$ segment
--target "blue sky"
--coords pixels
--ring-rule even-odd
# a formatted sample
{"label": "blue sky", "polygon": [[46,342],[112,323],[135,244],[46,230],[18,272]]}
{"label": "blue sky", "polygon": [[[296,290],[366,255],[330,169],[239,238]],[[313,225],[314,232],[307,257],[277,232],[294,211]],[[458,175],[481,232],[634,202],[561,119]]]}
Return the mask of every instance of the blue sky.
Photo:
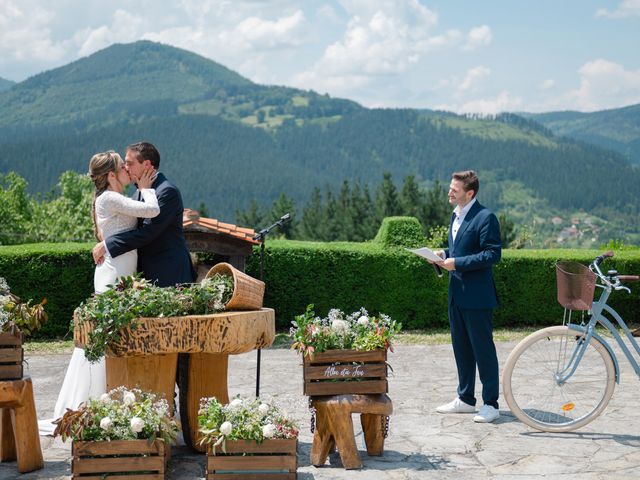
{"label": "blue sky", "polygon": [[640,103],[640,0],[435,1],[423,0],[113,0],[109,2],[89,0],[0,0],[0,77],[18,81],[85,56],[112,44],[147,39],[188,49],[223,64],[258,83],[286,85],[352,99],[367,106],[445,109],[457,112],[543,111],[562,110],[594,111]]}

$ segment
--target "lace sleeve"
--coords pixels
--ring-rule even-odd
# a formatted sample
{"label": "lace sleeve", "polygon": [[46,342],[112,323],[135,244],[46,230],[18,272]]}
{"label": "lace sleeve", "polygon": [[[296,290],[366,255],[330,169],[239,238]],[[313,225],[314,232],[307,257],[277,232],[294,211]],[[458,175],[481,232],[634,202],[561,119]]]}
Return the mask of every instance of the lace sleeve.
{"label": "lace sleeve", "polygon": [[152,218],[157,216],[160,212],[156,195],[154,189],[142,189],[141,192],[144,202],[134,200],[116,192],[104,192],[110,194],[104,198],[103,205],[106,210],[113,213],[118,213],[133,217],[144,218]]}

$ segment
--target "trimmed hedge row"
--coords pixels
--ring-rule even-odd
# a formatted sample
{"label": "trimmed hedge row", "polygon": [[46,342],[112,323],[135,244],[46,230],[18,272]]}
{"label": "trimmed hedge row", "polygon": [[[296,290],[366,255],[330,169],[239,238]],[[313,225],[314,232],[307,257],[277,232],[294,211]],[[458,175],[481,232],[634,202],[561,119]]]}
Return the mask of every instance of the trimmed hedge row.
{"label": "trimmed hedge row", "polygon": [[[402,322],[407,329],[447,326],[447,279],[436,277],[431,266],[417,257],[397,247],[385,248],[377,243],[326,243],[274,240],[267,243],[265,259],[266,290],[265,305],[276,309],[279,329],[287,328],[294,316],[304,311],[307,304],[314,303],[318,314],[325,315],[331,307],[350,312],[364,306],[372,313],[383,312]],[[38,244],[0,248],[0,275],[6,278],[14,293],[26,299],[48,298],[47,311],[51,319],[38,336],[61,336],[67,334],[74,308],[93,292],[93,264],[90,253],[91,244]],[[495,325],[552,325],[561,322],[563,310],[556,301],[555,262],[560,259],[589,263],[599,252],[592,250],[504,250],[502,261],[494,268],[500,306],[495,312]],[[622,251],[604,264],[604,268],[629,274],[640,273],[640,251]],[[624,292],[614,292],[610,304],[629,321],[635,321],[640,301],[636,287],[631,295]],[[247,263],[247,272],[255,277],[259,277],[259,253],[257,248]]]}

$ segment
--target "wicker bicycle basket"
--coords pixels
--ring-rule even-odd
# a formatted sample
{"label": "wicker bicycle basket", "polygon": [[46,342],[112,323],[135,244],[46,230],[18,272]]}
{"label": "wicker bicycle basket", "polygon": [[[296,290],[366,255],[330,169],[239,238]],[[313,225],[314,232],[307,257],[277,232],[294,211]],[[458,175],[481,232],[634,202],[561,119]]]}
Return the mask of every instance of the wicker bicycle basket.
{"label": "wicker bicycle basket", "polygon": [[561,261],[556,263],[557,291],[557,299],[561,306],[567,309],[574,310],[590,310],[592,305],[595,288],[596,275],[587,267],[577,262]]}
{"label": "wicker bicycle basket", "polygon": [[213,276],[215,274],[227,275],[233,277],[234,288],[233,295],[225,307],[225,310],[258,310],[262,308],[265,286],[264,282],[256,279],[242,272],[231,265],[225,262],[214,265],[207,274],[206,278]]}

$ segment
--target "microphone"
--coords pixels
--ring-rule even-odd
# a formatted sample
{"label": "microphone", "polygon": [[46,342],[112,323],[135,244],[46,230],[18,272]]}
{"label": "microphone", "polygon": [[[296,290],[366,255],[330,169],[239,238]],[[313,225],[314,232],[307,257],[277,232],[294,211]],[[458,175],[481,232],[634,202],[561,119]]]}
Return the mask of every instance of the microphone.
{"label": "microphone", "polygon": [[438,277],[442,277],[443,275],[443,274],[442,270],[440,266],[434,263],[435,264],[432,264],[435,271]]}

